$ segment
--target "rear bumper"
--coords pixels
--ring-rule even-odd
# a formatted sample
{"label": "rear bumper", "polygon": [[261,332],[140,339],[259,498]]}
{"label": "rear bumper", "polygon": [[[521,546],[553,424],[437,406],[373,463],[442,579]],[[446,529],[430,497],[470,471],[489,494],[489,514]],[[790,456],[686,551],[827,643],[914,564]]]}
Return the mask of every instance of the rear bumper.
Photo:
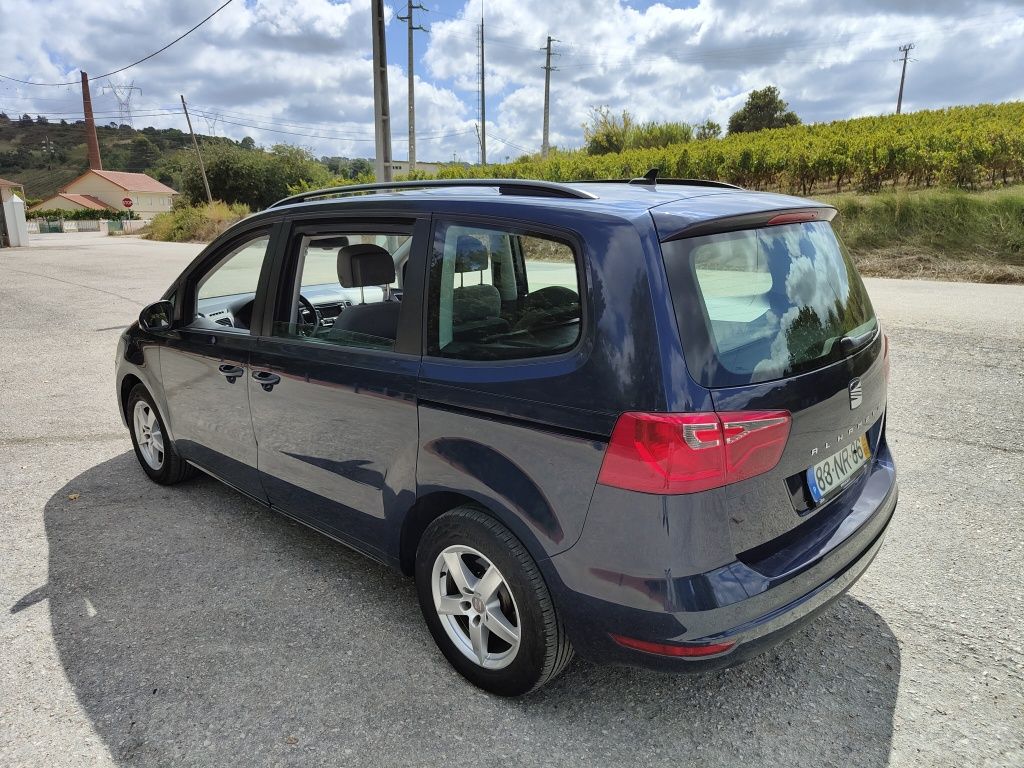
{"label": "rear bumper", "polygon": [[[586,550],[575,552],[571,549],[544,563],[555,599],[577,653],[592,660],[687,672],[703,671],[734,665],[773,646],[806,623],[848,590],[866,570],[879,550],[897,505],[898,489],[891,457],[886,450],[862,490],[859,500],[863,514],[856,529],[831,550],[796,570],[769,579],[739,560],[706,573],[679,578],[666,571],[664,577],[630,577],[622,573],[614,580],[598,567],[582,567],[579,558]],[[705,645],[733,642],[731,649],[713,656],[676,658],[625,648],[610,639],[613,634],[650,642]]]}

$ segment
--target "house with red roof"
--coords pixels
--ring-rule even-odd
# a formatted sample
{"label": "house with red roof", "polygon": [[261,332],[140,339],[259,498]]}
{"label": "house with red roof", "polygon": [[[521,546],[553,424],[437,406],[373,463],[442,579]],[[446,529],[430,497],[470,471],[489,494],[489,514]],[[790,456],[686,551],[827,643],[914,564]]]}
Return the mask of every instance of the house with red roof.
{"label": "house with red roof", "polygon": [[60,189],[57,194],[34,206],[29,212],[45,210],[108,210],[112,212],[130,210],[145,218],[149,218],[157,213],[169,211],[176,191],[146,174],[126,172],[91,169]]}

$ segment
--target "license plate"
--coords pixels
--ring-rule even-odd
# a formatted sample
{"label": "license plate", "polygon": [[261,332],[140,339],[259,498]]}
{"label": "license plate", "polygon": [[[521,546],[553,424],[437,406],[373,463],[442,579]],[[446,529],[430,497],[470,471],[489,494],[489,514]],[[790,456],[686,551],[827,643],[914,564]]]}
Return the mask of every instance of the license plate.
{"label": "license plate", "polygon": [[866,434],[864,434],[824,460],[813,465],[806,472],[807,482],[813,498],[816,503],[843,487],[856,472],[869,461],[871,455]]}

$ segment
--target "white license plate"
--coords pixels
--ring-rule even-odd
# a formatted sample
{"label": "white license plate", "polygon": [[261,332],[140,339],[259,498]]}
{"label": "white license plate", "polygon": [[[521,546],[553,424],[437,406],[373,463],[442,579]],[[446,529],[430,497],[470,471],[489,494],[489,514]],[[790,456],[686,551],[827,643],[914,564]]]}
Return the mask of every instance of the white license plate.
{"label": "white license plate", "polygon": [[813,465],[806,472],[809,489],[816,503],[842,487],[858,470],[868,462],[871,456],[866,434],[864,434],[824,460]]}

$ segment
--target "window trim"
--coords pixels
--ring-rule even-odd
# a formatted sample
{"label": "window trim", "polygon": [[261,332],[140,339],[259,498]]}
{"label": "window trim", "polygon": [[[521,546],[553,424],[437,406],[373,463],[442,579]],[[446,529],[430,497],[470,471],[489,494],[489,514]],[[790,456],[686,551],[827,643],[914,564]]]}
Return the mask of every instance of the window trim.
{"label": "window trim", "polygon": [[[576,231],[524,219],[478,214],[460,214],[436,214],[432,216],[424,263],[424,281],[422,291],[422,348],[424,361],[448,368],[468,367],[489,368],[539,366],[565,362],[579,356],[590,336],[591,321],[590,285],[587,274],[587,251],[584,240]],[[469,359],[445,356],[432,353],[430,310],[432,297],[430,275],[434,253],[434,242],[442,227],[459,226],[499,229],[507,233],[559,241],[571,248],[573,253],[580,299],[580,332],[574,344],[570,348],[549,354],[499,359]]]}
{"label": "window trim", "polygon": [[[397,337],[393,349],[385,350],[332,343],[310,338],[273,335],[271,330],[284,306],[289,306],[294,288],[301,244],[305,237],[326,234],[355,234],[359,233],[404,235],[412,238],[408,259],[409,263],[423,258],[422,247],[418,248],[417,238],[424,239],[430,219],[424,216],[395,216],[393,212],[383,213],[364,210],[354,210],[350,212],[310,213],[290,217],[286,220],[273,275],[268,279],[276,289],[268,296],[264,312],[265,323],[260,336],[270,342],[296,345],[300,348],[330,349],[342,353],[348,352],[378,356],[420,357],[419,334],[416,330],[409,331],[410,319],[416,323],[422,311],[416,303],[421,300],[422,286],[416,286],[415,274],[407,272],[408,285],[404,285]],[[410,295],[409,284],[418,289],[420,295]]]}
{"label": "window trim", "polygon": [[[183,298],[180,308],[176,307],[183,330],[198,331],[205,333],[227,333],[234,336],[258,337],[264,331],[266,297],[267,289],[277,259],[276,252],[280,244],[280,238],[283,227],[280,220],[262,221],[214,244],[207,253],[202,254],[188,271],[180,286],[180,293]],[[192,327],[196,319],[198,283],[204,277],[241,244],[264,236],[268,238],[267,250],[261,268],[253,303],[252,322],[248,330],[226,327],[215,329],[204,328],[198,329]],[[170,292],[178,293],[178,286],[173,286]]]}

